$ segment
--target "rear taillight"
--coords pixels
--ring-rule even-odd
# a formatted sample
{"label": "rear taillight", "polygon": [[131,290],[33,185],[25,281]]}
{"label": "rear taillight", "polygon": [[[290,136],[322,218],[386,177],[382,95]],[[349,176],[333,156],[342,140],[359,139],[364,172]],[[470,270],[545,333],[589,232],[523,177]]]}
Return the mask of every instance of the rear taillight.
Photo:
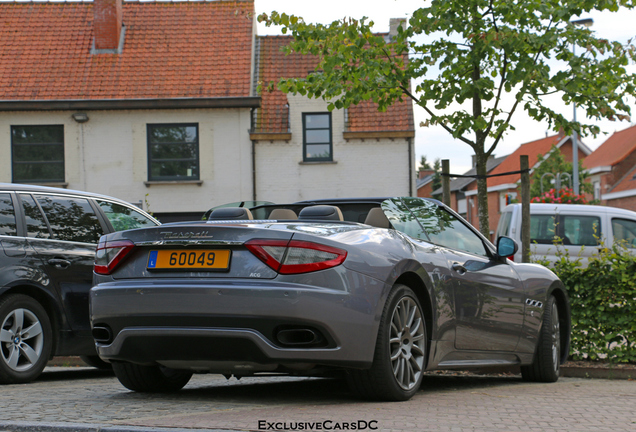
{"label": "rear taillight", "polygon": [[95,274],[108,275],[112,273],[112,272],[134,248],[134,243],[128,240],[108,241],[100,241],[96,250],[94,269]]}
{"label": "rear taillight", "polygon": [[247,242],[245,245],[253,254],[271,268],[281,274],[295,274],[311,272],[326,269],[340,265],[345,259],[348,253],[344,250],[312,242],[292,240],[293,241],[279,240],[273,240],[255,239]]}

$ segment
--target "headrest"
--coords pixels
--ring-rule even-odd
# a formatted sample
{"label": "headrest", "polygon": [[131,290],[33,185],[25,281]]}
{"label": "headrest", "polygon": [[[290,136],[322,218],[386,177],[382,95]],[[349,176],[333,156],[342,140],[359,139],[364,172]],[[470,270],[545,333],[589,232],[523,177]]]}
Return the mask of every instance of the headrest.
{"label": "headrest", "polygon": [[293,220],[298,219],[298,217],[294,211],[289,209],[277,208],[279,209],[274,209],[270,214],[268,218],[270,219],[277,220]]}
{"label": "headrest", "polygon": [[342,221],[343,217],[341,212],[339,208],[335,206],[325,205],[315,205],[317,206],[306,207],[301,210],[298,216],[298,219],[310,219],[331,220]]}
{"label": "headrest", "polygon": [[375,227],[384,228],[390,228],[390,222],[380,207],[373,207],[369,212],[366,218],[364,223]]}
{"label": "headrest", "polygon": [[240,207],[227,207],[225,208],[220,208],[213,210],[208,219],[209,220],[231,220],[235,219],[240,220],[252,220],[253,218],[251,211],[249,209]]}

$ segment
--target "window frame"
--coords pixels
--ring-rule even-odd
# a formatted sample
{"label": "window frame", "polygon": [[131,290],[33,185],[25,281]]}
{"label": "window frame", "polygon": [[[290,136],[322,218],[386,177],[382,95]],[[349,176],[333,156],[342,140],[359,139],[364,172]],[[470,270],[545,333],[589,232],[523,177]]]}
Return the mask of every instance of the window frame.
{"label": "window frame", "polygon": [[[65,137],[64,124],[28,124],[26,125],[10,125],[11,145],[11,171],[12,183],[25,184],[65,183]],[[60,127],[62,130],[62,142],[33,143],[23,143],[17,144],[14,139],[14,130],[17,128],[28,128],[31,127],[37,127],[41,128],[48,127]],[[40,145],[61,146],[62,150],[62,159],[53,161],[22,161],[16,162],[15,157],[15,150],[16,146],[28,146],[30,145]],[[15,167],[18,164],[45,164],[57,163],[61,163],[63,173],[62,178],[50,179],[46,179],[42,178],[38,179],[17,179]]]}
{"label": "window frame", "polygon": [[[333,133],[332,112],[303,112],[302,115],[303,139],[303,162],[333,162]],[[307,143],[307,130],[329,130],[329,143]],[[329,157],[307,157],[307,146],[318,145],[324,145],[329,144]],[[317,116],[319,115],[325,115],[328,119],[328,128],[307,128],[307,116]]]}
{"label": "window frame", "polygon": [[[174,181],[196,181],[200,180],[200,171],[201,167],[200,160],[200,138],[199,123],[146,123],[147,149],[147,177],[149,182]],[[196,176],[183,177],[179,176],[161,176],[153,177],[152,172],[152,165],[154,161],[152,157],[151,144],[151,129],[155,127],[196,127],[196,139],[194,143],[196,148],[195,153],[195,159],[197,170]],[[170,143],[173,144],[186,144],[185,142],[183,143]]]}

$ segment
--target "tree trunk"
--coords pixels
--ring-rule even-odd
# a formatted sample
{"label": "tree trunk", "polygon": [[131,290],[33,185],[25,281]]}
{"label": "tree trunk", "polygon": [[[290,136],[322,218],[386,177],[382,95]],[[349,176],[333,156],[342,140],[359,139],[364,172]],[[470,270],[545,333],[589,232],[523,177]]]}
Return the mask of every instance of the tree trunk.
{"label": "tree trunk", "polygon": [[476,163],[476,170],[478,177],[477,181],[478,191],[477,195],[478,207],[479,230],[487,239],[491,239],[490,233],[488,205],[487,177],[487,161],[488,157],[483,150],[483,144],[480,148],[475,149]]}

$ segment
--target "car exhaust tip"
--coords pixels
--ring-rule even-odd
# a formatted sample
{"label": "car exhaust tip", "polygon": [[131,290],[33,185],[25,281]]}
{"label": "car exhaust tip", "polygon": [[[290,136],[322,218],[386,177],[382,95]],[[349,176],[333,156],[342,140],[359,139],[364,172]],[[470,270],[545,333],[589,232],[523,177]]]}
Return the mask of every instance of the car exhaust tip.
{"label": "car exhaust tip", "polygon": [[276,332],[276,339],[280,345],[291,347],[306,347],[317,346],[323,343],[324,339],[319,331],[309,328],[289,328],[285,329],[281,329]]}
{"label": "car exhaust tip", "polygon": [[99,343],[110,344],[113,338],[111,329],[107,326],[95,326],[92,330],[92,335],[95,341]]}

